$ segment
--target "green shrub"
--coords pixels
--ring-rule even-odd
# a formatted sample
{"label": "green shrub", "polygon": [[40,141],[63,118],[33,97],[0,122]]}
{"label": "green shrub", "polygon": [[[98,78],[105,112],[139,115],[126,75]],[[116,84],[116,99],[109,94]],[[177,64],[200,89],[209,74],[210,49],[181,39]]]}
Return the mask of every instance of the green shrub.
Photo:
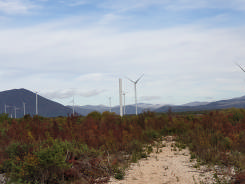
{"label": "green shrub", "polygon": [[148,148],[146,150],[148,155],[149,154],[153,152],[153,149],[151,145],[146,147]]}
{"label": "green shrub", "polygon": [[40,145],[39,149],[33,151],[29,148],[33,148],[33,146],[25,144],[21,145],[20,143],[14,143],[9,146],[6,152],[9,154],[9,159],[5,160],[3,164],[4,170],[9,173],[10,177],[14,180],[23,180],[25,184],[29,182],[31,183],[42,182],[40,183],[47,182],[55,182],[62,179],[64,170],[70,166],[66,161],[67,143],[57,140],[50,140]]}
{"label": "green shrub", "polygon": [[196,158],[196,154],[192,152],[191,151],[191,155],[190,159],[195,159]]}
{"label": "green shrub", "polygon": [[114,171],[114,177],[119,180],[122,180],[124,177],[125,173],[123,169],[121,168],[115,168]]}
{"label": "green shrub", "polygon": [[92,111],[94,112],[90,112],[86,117],[88,118],[91,117],[96,120],[100,120],[102,116],[100,112],[96,111]]}
{"label": "green shrub", "polygon": [[230,150],[232,145],[232,141],[229,137],[225,137],[222,141],[221,143],[223,147],[227,150]]}
{"label": "green shrub", "polygon": [[40,176],[42,181],[52,181],[61,180],[63,176],[63,173],[65,169],[69,168],[70,164],[69,165],[66,161],[66,154],[68,149],[68,145],[67,142],[63,142],[59,140],[50,140],[52,141],[47,143],[50,145],[46,146],[45,144],[40,147],[40,149],[35,152],[35,154],[38,158],[38,163],[40,170]]}
{"label": "green shrub", "polygon": [[160,135],[156,130],[150,129],[152,130],[148,130],[144,131],[143,137],[144,136],[146,140],[151,140],[156,139],[160,137]]}

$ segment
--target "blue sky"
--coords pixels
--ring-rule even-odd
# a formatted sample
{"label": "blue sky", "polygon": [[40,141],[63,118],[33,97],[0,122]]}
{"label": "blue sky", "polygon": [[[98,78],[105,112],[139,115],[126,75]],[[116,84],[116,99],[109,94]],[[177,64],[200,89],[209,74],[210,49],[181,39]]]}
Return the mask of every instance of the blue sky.
{"label": "blue sky", "polygon": [[95,104],[109,105],[108,97],[112,97],[112,105],[118,105],[118,78],[123,78],[123,87],[126,94],[126,104],[134,104],[134,96],[133,85],[125,77],[135,80],[144,73],[143,77],[138,84],[138,94],[139,102],[158,104],[182,104],[194,101],[212,101],[245,95],[245,74],[234,63],[235,61],[245,67],[245,1],[241,0],[125,0],[6,0],[0,0],[0,59],[1,63],[0,74],[1,91],[16,88],[24,88],[34,91],[38,91],[41,95],[66,105],[70,104],[74,95],[76,105]]}

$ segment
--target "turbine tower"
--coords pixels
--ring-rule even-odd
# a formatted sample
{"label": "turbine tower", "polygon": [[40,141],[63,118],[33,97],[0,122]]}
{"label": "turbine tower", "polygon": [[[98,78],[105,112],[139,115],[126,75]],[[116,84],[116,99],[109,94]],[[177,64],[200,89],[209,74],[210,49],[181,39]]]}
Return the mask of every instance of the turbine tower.
{"label": "turbine tower", "polygon": [[124,98],[123,111],[124,116],[126,114],[125,105],[125,97],[126,93],[124,91],[122,94]]}
{"label": "turbine tower", "polygon": [[73,117],[75,113],[74,104],[74,95],[73,97]]}
{"label": "turbine tower", "polygon": [[25,107],[26,103],[24,102],[23,101],[23,105],[24,117],[26,114]]}
{"label": "turbine tower", "polygon": [[38,94],[37,96],[38,92],[36,92],[36,115],[38,115]]}
{"label": "turbine tower", "polygon": [[15,116],[15,120],[17,118],[16,113],[17,109],[18,110],[20,109],[15,106],[14,107]]}
{"label": "turbine tower", "polygon": [[7,108],[10,108],[11,106],[5,104],[5,114],[7,114]]}
{"label": "turbine tower", "polygon": [[111,97],[108,97],[109,101],[109,112],[111,112]]}
{"label": "turbine tower", "polygon": [[5,110],[5,115],[7,112],[7,105],[5,104],[4,106]]}
{"label": "turbine tower", "polygon": [[126,78],[134,84],[135,98],[136,114],[137,115],[138,114],[137,109],[137,91],[136,90],[137,86],[136,86],[139,81],[143,76],[145,74],[143,74],[135,81],[134,81],[128,78]]}
{"label": "turbine tower", "polygon": [[120,114],[121,118],[123,115],[123,111],[122,98],[122,80],[123,79],[119,78],[119,95],[120,109]]}

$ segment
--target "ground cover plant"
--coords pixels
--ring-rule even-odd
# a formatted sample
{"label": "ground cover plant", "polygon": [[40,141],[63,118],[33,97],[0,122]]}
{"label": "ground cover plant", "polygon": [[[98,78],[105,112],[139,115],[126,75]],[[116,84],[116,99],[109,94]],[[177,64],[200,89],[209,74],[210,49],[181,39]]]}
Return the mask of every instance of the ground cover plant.
{"label": "ground cover plant", "polygon": [[151,112],[145,112],[137,116],[126,116],[122,118],[114,113],[106,112],[103,113],[93,112],[84,117],[80,116],[74,116],[51,118],[45,118],[37,116],[31,117],[28,115],[20,119],[11,119],[5,114],[1,115],[0,120],[0,171],[6,174],[10,180],[20,183],[107,183],[111,174],[119,179],[123,178],[125,168],[129,162],[135,162],[140,158],[145,158],[150,151],[149,144],[163,136],[170,135],[177,135],[180,148],[186,144],[190,149],[192,153],[192,157],[198,158],[206,163],[219,164],[227,166],[235,166],[237,174],[236,180],[241,182],[244,177],[245,161],[245,110],[241,109],[229,109],[220,111],[213,111],[202,114],[175,114],[170,111],[164,114],[158,114]]}

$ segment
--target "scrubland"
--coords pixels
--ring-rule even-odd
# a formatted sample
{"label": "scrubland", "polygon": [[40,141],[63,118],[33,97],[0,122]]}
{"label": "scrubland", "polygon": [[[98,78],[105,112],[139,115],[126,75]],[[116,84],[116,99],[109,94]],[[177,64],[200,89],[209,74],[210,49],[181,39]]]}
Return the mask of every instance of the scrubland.
{"label": "scrubland", "polygon": [[139,159],[148,157],[156,148],[158,152],[164,152],[164,149],[159,147],[158,143],[163,141],[163,137],[170,136],[175,137],[175,143],[172,149],[184,149],[189,148],[191,160],[197,160],[196,164],[192,167],[200,167],[204,165],[232,168],[234,171],[234,176],[225,180],[221,180],[215,172],[213,175],[214,183],[242,183],[245,178],[245,109],[226,109],[228,110],[206,112],[199,114],[188,113],[180,114],[171,113],[171,109],[168,113],[158,114],[151,112],[145,112],[137,116],[126,116],[122,118],[114,113],[106,112],[101,114],[97,112],[92,112],[85,117],[79,116],[74,116],[51,118],[46,118],[37,116],[31,117],[28,115],[20,119],[11,119],[5,114],[1,115],[0,120],[0,172],[5,174],[9,182],[12,181],[16,183],[71,183],[108,183],[112,175],[115,179],[123,179],[125,175],[125,169],[132,163],[136,163]]}

